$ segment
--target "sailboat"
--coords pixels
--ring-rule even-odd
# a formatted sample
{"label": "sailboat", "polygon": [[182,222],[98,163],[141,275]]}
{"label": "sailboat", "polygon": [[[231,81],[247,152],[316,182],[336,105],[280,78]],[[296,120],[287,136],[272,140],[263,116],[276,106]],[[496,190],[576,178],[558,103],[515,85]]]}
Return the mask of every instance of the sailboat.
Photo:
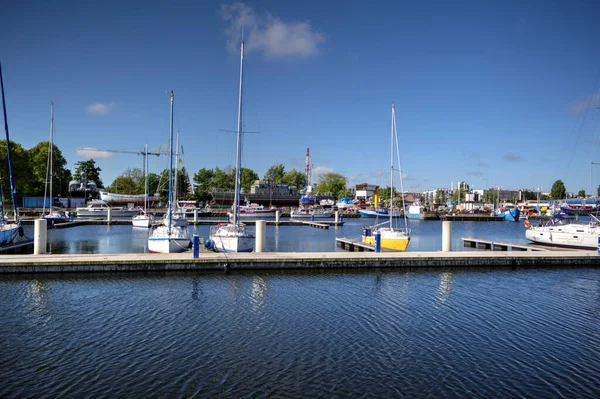
{"label": "sailboat", "polygon": [[144,157],[144,173],[145,181],[144,208],[143,213],[135,216],[132,219],[132,225],[135,227],[149,228],[154,221],[154,217],[148,214],[148,210],[149,206],[149,194],[148,167],[148,146],[146,142]]}
{"label": "sailboat", "polygon": [[0,190],[0,246],[11,244],[14,240],[18,233],[22,233],[21,223],[18,218],[17,205],[15,195],[15,189],[11,153],[11,147],[9,135],[9,131],[7,117],[5,96],[1,64],[0,65],[0,86],[2,97],[3,113],[6,138],[7,156],[11,197],[13,209],[14,220],[8,220],[5,215],[1,189]]}
{"label": "sailboat", "polygon": [[[186,214],[179,206],[179,192],[178,188],[179,164],[180,160],[179,151],[179,130],[176,136],[176,143],[175,162],[174,185],[173,195],[174,201],[174,207],[172,217],[172,221],[175,226],[186,227],[189,225]],[[165,214],[165,219],[167,216]]]}
{"label": "sailboat", "polygon": [[233,211],[229,223],[220,224],[216,226],[211,227],[209,238],[205,245],[219,252],[252,252],[254,248],[255,237],[253,233],[246,228],[245,224],[240,222],[241,160],[242,119],[243,72],[244,43],[242,40],[240,55],[240,71],[239,92],[236,143],[235,191],[234,196]]}
{"label": "sailboat", "polygon": [[[51,112],[50,137],[48,155],[48,164],[47,168],[45,189],[44,198],[44,205],[42,214],[42,218],[46,219],[48,223],[53,224],[56,222],[65,222],[70,220],[64,211],[56,210],[53,209],[54,204],[53,189],[53,150],[54,144],[53,145],[54,132],[54,105],[51,101]],[[46,213],[46,190],[49,185],[49,206],[48,213]]]}
{"label": "sailboat", "polygon": [[[389,220],[371,227],[363,227],[362,240],[364,244],[375,246],[375,235],[380,233],[380,242],[381,248],[399,251],[405,251],[410,241],[410,232],[407,226],[406,216],[404,216],[404,228],[394,227],[393,211],[389,215]],[[394,162],[394,144],[396,144],[396,149],[398,153],[398,145],[394,103],[392,104],[391,111],[392,116],[391,129],[391,157],[390,180],[391,194],[390,203],[393,204],[393,196],[394,190],[393,186]],[[403,193],[401,170],[400,172],[401,193]],[[390,225],[387,227],[383,226]]]}
{"label": "sailboat", "polygon": [[155,227],[150,235],[148,239],[148,248],[149,252],[160,253],[175,253],[182,252],[189,249],[191,243],[189,237],[187,228],[180,227],[173,224],[173,140],[173,118],[174,94],[172,90],[170,93],[170,126],[169,149],[169,180],[168,203],[168,207],[166,224]]}

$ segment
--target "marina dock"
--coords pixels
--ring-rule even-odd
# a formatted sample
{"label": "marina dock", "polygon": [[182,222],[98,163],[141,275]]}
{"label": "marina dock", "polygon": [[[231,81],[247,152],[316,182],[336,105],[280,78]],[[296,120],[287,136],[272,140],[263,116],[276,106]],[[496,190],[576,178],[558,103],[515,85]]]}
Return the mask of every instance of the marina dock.
{"label": "marina dock", "polygon": [[480,268],[485,269],[504,268],[519,269],[557,267],[600,267],[600,257],[596,251],[519,251],[511,252],[477,251],[449,252],[434,251],[430,252],[321,252],[299,253],[294,252],[252,253],[203,253],[195,260],[190,252],[178,254],[134,254],[16,255],[0,257],[0,273],[57,273],[80,272],[134,272],[190,270],[205,271],[282,270],[317,270],[390,268],[411,270]]}
{"label": "marina dock", "polygon": [[488,214],[457,214],[453,215],[449,214],[447,215],[441,215],[440,218],[443,221],[503,221],[506,219],[502,216],[492,216]]}
{"label": "marina dock", "polygon": [[475,238],[462,238],[464,247],[475,248],[496,251],[560,251],[574,251],[574,249],[562,248],[549,246],[545,246],[533,244],[519,244]]}
{"label": "marina dock", "polygon": [[[70,222],[55,223],[54,225],[48,225],[47,229],[61,229],[80,226],[93,225],[132,225],[131,220],[115,219],[109,222],[107,219],[80,218]],[[333,220],[320,220],[317,222],[306,220],[285,219],[278,222],[274,220],[266,220],[266,225],[271,226],[308,226],[327,229],[331,226],[343,226],[345,222],[341,221],[336,222]],[[190,225],[215,225],[219,223],[226,223],[229,221],[225,218],[214,219],[208,219],[188,220]],[[34,219],[26,219],[21,221],[23,225],[34,225]],[[243,223],[249,225],[255,225],[257,220],[244,220]]]}

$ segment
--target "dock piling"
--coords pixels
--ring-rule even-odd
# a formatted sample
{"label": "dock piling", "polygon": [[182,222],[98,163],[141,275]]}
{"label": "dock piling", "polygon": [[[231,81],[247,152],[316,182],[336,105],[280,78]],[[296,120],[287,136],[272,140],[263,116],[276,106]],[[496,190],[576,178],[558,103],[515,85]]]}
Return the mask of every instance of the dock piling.
{"label": "dock piling", "polygon": [[195,259],[199,258],[200,246],[200,242],[199,235],[194,233],[192,242],[193,246],[193,258]]}
{"label": "dock piling", "polygon": [[47,245],[47,220],[42,218],[34,220],[34,255],[46,254],[47,253],[46,249]]}
{"label": "dock piling", "polygon": [[257,220],[256,223],[256,232],[255,241],[256,239],[255,248],[255,252],[259,253],[264,252],[264,250],[266,242],[266,221],[264,220]]}
{"label": "dock piling", "polygon": [[194,209],[193,214],[194,215],[193,218],[193,223],[196,224],[198,223],[198,209]]}
{"label": "dock piling", "polygon": [[112,222],[112,212],[111,208],[108,208],[107,213],[107,219],[109,226]]}
{"label": "dock piling", "polygon": [[335,224],[337,225],[339,222],[339,212],[337,209],[335,212]]}
{"label": "dock piling", "polygon": [[442,222],[442,251],[444,252],[448,252],[452,251],[452,229],[451,222],[446,220]]}
{"label": "dock piling", "polygon": [[280,221],[280,217],[281,211],[279,210],[277,210],[275,214],[275,219],[276,225],[279,225]]}
{"label": "dock piling", "polygon": [[374,235],[374,240],[375,244],[374,248],[374,252],[379,253],[377,252],[381,252],[381,233],[377,232]]}

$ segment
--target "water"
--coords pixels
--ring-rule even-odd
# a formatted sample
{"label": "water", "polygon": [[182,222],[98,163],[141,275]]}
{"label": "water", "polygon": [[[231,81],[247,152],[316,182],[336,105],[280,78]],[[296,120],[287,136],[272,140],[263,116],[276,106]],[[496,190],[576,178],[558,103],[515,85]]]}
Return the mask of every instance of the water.
{"label": "water", "polygon": [[[307,272],[205,273],[195,272],[128,274],[0,276],[0,354],[0,397],[287,397],[558,397],[597,398],[600,390],[600,271],[593,269],[546,269],[513,271],[406,272],[394,270]],[[124,227],[114,226],[114,231],[126,231]],[[286,241],[282,232],[279,245]]]}
{"label": "water", "polygon": [[[56,229],[48,230],[48,238],[49,248],[52,253],[136,253],[147,252],[147,238],[149,230],[136,228],[129,225],[115,225],[111,226],[82,226],[64,229]],[[364,219],[345,219],[344,227],[331,227],[327,230],[303,226],[267,226],[267,235],[266,250],[270,252],[303,252],[342,251],[336,247],[335,237],[343,237],[360,240],[362,227],[374,222]],[[452,245],[454,251],[470,250],[463,247],[461,237],[472,237],[490,239],[518,244],[526,244],[524,223],[506,222],[452,222]],[[408,221],[411,232],[411,241],[407,251],[436,251],[442,249],[442,221]],[[208,237],[210,226],[206,225],[190,226],[190,234],[197,234],[201,237]],[[33,226],[26,226],[26,235],[32,236]]]}

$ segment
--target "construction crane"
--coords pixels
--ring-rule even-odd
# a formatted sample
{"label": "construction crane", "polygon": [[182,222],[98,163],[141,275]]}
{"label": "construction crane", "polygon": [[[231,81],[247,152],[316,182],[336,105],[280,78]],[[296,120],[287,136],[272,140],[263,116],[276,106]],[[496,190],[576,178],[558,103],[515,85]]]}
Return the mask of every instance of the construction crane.
{"label": "construction crane", "polygon": [[[138,151],[126,150],[113,150],[107,149],[85,148],[80,148],[76,151],[100,152],[120,153],[124,153],[140,155],[146,156],[146,152],[145,150]],[[160,150],[160,147],[159,150],[150,152],[148,150],[147,155],[154,155],[158,156],[163,155],[169,155],[168,151],[164,150]]]}

